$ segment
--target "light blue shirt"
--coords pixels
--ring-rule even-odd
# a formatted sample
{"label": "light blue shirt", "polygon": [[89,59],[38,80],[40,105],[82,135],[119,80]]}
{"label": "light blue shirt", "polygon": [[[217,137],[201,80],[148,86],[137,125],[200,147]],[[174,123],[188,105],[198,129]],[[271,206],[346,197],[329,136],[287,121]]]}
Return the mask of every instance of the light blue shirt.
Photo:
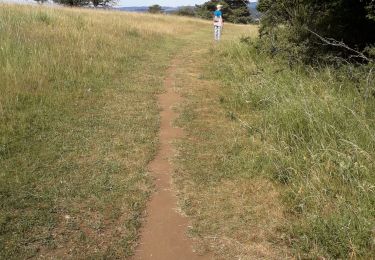
{"label": "light blue shirt", "polygon": [[220,10],[216,10],[214,13],[214,16],[219,17],[223,16],[222,15],[222,12]]}

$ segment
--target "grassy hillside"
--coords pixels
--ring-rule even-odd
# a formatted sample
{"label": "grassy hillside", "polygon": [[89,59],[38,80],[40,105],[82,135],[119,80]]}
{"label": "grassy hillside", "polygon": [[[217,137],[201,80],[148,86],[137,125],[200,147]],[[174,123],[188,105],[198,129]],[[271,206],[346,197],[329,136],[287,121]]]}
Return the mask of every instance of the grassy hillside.
{"label": "grassy hillside", "polygon": [[162,90],[163,77],[171,56],[184,45],[180,37],[191,33],[203,23],[183,18],[173,18],[115,12],[5,5],[0,4],[0,223],[0,259],[39,257],[100,257],[122,258],[132,253],[140,222],[140,217],[150,190],[150,179],[146,171],[146,165],[154,155],[157,142],[158,112],[155,95]]}
{"label": "grassy hillside", "polygon": [[[190,235],[194,237],[199,251],[210,250],[219,259],[321,259],[374,259],[375,195],[375,111],[373,74],[363,74],[364,68],[352,67],[331,68],[289,67],[284,61],[264,55],[251,38],[257,38],[257,26],[225,25],[221,44],[212,44],[211,22],[179,17],[79,9],[0,5],[0,259],[49,258],[126,258],[133,254],[146,202],[152,189],[152,183],[146,167],[155,154],[158,142],[159,112],[155,96],[163,90],[163,79],[173,56],[175,87],[185,98],[177,124],[185,128],[186,137],[178,142],[179,151],[175,161],[178,166],[174,179],[181,208],[192,219]],[[251,36],[239,41],[241,35]]]}
{"label": "grassy hillside", "polygon": [[247,259],[285,259],[283,247],[291,248],[294,256],[303,259],[373,259],[375,255],[374,233],[375,221],[375,99],[369,94],[374,92],[373,75],[364,73],[365,68],[343,67],[339,70],[329,67],[318,69],[302,66],[291,69],[286,62],[265,55],[248,39],[220,45],[207,56],[209,68],[203,76],[207,83],[213,79],[223,83],[220,90],[201,88],[199,93],[188,92],[189,100],[181,120],[190,134],[181,147],[181,171],[185,176],[179,181],[185,192],[185,208],[197,221],[194,231],[203,237],[210,234],[215,244],[221,244],[218,249],[229,259],[240,257]]}

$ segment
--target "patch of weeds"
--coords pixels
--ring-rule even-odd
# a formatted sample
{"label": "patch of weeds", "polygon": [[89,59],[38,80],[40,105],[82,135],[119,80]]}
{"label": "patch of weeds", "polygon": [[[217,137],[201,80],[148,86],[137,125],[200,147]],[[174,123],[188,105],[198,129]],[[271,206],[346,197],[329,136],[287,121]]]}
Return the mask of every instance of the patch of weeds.
{"label": "patch of weeds", "polygon": [[47,25],[51,25],[53,23],[54,19],[51,15],[46,12],[40,11],[38,12],[34,15],[34,19],[38,22],[43,23]]}
{"label": "patch of weeds", "polygon": [[255,118],[251,123],[256,129],[260,129],[264,139],[261,145],[251,147],[256,160],[249,160],[249,169],[257,169],[256,173],[248,175],[266,177],[279,185],[286,216],[290,224],[283,230],[290,239],[297,255],[307,258],[345,259],[350,258],[372,259],[375,255],[373,240],[375,190],[367,187],[375,187],[375,178],[369,173],[375,170],[374,148],[375,144],[373,134],[375,127],[373,120],[375,112],[374,100],[368,95],[364,96],[361,89],[368,88],[368,74],[360,73],[368,69],[367,65],[361,68],[355,68],[355,75],[349,73],[344,69],[291,67],[276,57],[271,58],[259,52],[250,39],[243,38],[241,43],[233,43],[212,54],[212,59],[220,58],[220,62],[210,68],[220,71],[221,80],[225,83],[223,90],[226,98],[222,105],[227,111],[232,111],[240,118]]}
{"label": "patch of weeds", "polygon": [[141,37],[141,36],[140,32],[137,29],[133,28],[129,28],[131,29],[127,29],[125,32],[125,36],[137,38]]}

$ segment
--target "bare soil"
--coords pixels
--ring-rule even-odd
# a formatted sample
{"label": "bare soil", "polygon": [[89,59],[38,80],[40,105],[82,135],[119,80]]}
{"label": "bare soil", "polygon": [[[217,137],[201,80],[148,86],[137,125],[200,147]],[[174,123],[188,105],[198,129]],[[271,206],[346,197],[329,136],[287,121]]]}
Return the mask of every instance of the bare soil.
{"label": "bare soil", "polygon": [[165,93],[159,95],[158,100],[161,111],[160,115],[161,119],[159,137],[160,146],[157,154],[153,161],[149,164],[149,169],[155,179],[156,192],[152,196],[148,204],[145,223],[141,231],[139,244],[135,253],[134,259],[184,260],[205,259],[211,259],[208,255],[202,256],[198,255],[193,249],[193,242],[187,235],[189,220],[178,212],[176,193],[172,187],[172,174],[175,168],[171,162],[175,154],[175,151],[172,144],[173,140],[183,137],[183,132],[181,128],[173,127],[173,122],[178,116],[173,107],[179,104],[183,100],[180,96],[174,89],[176,68],[178,64],[178,60],[174,60],[167,72],[167,76],[165,80]]}

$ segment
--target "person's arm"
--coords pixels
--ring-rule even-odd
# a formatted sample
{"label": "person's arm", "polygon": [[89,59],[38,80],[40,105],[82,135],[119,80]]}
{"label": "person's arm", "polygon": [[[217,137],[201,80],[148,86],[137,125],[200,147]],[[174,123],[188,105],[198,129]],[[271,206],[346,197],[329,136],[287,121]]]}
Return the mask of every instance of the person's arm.
{"label": "person's arm", "polygon": [[222,28],[224,24],[223,14],[222,11],[220,11],[220,16],[221,22]]}

